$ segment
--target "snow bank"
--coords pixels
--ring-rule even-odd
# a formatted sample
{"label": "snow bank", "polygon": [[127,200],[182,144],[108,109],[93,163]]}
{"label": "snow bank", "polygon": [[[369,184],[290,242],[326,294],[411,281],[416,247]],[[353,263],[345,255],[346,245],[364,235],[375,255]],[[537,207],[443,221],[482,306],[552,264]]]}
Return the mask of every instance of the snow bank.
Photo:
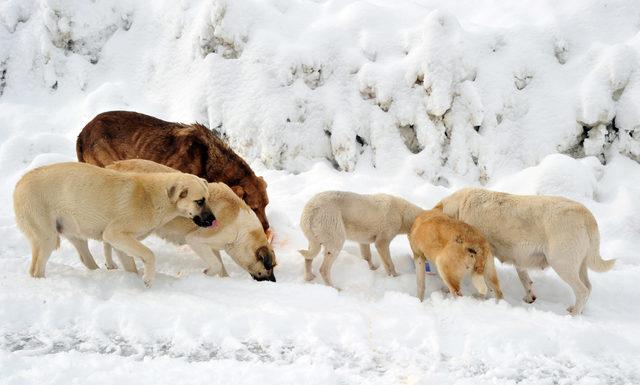
{"label": "snow bank", "polygon": [[[640,5],[634,1],[438,1],[306,1],[298,0],[128,1],[10,0],[0,3],[0,202],[0,361],[1,384],[134,383],[198,383],[385,384],[640,383],[640,306],[636,282],[640,269],[640,157],[638,64]],[[40,165],[75,159],[75,139],[81,127],[97,113],[110,109],[130,109],[177,121],[201,121],[225,137],[269,183],[268,217],[276,233],[277,283],[254,282],[225,255],[230,279],[204,277],[201,262],[187,248],[176,248],[153,238],[145,241],[158,255],[159,280],[152,290],[144,290],[140,278],[122,271],[87,271],[67,241],[51,258],[44,281],[28,278],[29,247],[13,221],[11,194],[16,181],[25,171]],[[513,193],[564,195],[584,203],[599,221],[603,257],[619,259],[612,272],[589,274],[594,288],[583,317],[570,318],[564,310],[574,300],[570,289],[551,270],[531,273],[538,300],[530,305],[522,303],[523,289],[512,267],[497,266],[506,301],[453,300],[443,295],[439,278],[429,277],[425,303],[415,299],[415,278],[406,237],[398,237],[390,247],[400,278],[387,278],[381,269],[371,272],[359,256],[357,246],[349,242],[335,263],[333,278],[342,291],[302,281],[303,262],[296,250],[307,245],[297,225],[303,205],[315,193],[329,189],[396,194],[427,208],[462,186],[482,184]],[[91,243],[92,253],[102,262],[100,245]]]}
{"label": "snow bank", "polygon": [[[604,160],[617,153],[640,159],[640,133],[638,55],[640,40],[637,27],[640,5],[631,0],[602,1],[509,1],[496,6],[493,1],[400,1],[393,4],[373,1],[303,1],[299,0],[257,1],[155,1],[150,4],[117,0],[81,4],[66,0],[12,0],[4,2],[0,14],[0,99],[19,111],[32,103],[51,106],[44,130],[55,130],[57,124],[78,130],[95,114],[109,108],[136,109],[170,119],[203,122],[226,136],[236,149],[252,159],[260,159],[269,167],[300,171],[308,169],[315,159],[327,158],[340,170],[353,170],[367,147],[373,151],[368,161],[381,169],[397,169],[408,156],[420,159],[422,176],[433,182],[450,172],[484,182],[537,164],[548,154],[594,155]],[[29,129],[25,121],[12,121],[11,109],[0,112],[3,131],[11,135]]]}

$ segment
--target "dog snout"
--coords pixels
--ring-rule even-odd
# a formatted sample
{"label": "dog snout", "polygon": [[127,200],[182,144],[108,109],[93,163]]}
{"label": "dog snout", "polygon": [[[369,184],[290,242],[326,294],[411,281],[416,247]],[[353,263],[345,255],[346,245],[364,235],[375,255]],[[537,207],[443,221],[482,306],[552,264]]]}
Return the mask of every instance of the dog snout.
{"label": "dog snout", "polygon": [[252,278],[257,281],[265,281],[276,282],[275,275],[274,277],[273,271],[270,271],[270,272],[266,274],[260,273],[256,274],[252,274]]}
{"label": "dog snout", "polygon": [[193,220],[196,225],[200,227],[211,227],[216,219],[215,215],[212,213],[210,209],[206,208],[204,208],[199,215],[194,216]]}

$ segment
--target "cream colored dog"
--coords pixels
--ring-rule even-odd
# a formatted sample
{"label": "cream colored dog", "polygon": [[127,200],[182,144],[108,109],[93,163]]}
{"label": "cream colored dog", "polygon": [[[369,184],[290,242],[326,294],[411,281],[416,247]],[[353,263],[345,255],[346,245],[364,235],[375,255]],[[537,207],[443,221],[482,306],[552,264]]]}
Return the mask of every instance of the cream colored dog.
{"label": "cream colored dog", "polygon": [[14,192],[14,208],[17,224],[31,244],[32,258],[30,273],[33,277],[44,277],[46,263],[52,251],[58,247],[60,234],[68,239],[77,250],[83,263],[90,269],[97,268],[87,246],[87,239],[103,240],[126,254],[140,258],[144,264],[143,280],[147,288],[151,286],[155,277],[155,257],[152,251],[137,241],[157,228],[179,216],[191,218],[201,226],[210,226],[215,219],[206,201],[208,194],[207,185],[204,180],[192,175],[183,173],[127,174],[82,163],[61,163],[34,169],[23,176],[16,185]]}
{"label": "cream colored dog", "polygon": [[465,275],[470,274],[472,278],[472,282],[478,292],[484,296],[487,292],[487,284],[491,287],[497,299],[501,299],[502,295],[489,244],[481,233],[472,226],[463,222],[449,217],[438,210],[428,210],[419,215],[414,222],[408,237],[413,254],[416,271],[417,295],[421,302],[424,298],[425,282],[425,264],[427,260],[436,265],[439,274],[453,296],[462,296],[460,284]]}
{"label": "cream colored dog", "polygon": [[346,240],[359,242],[362,256],[373,271],[378,267],[371,261],[370,243],[374,243],[387,272],[391,276],[398,276],[390,255],[389,244],[397,234],[408,234],[416,217],[424,210],[403,199],[385,194],[363,195],[350,192],[328,191],[317,194],[311,198],[304,208],[300,222],[302,230],[309,242],[308,250],[298,250],[305,257],[305,279],[309,281],[315,278],[312,269],[313,258],[319,253],[321,246],[324,246],[324,259],[320,269],[323,280],[328,286],[333,286],[331,278],[331,267]]}
{"label": "cream colored dog", "polygon": [[526,292],[525,301],[531,303],[536,299],[531,287],[532,283],[525,269],[534,267],[544,268],[550,265],[563,280],[571,286],[576,297],[575,304],[567,309],[573,315],[581,313],[590,293],[591,287],[588,277],[587,268],[601,273],[613,267],[615,260],[602,260],[599,251],[599,233],[596,221],[590,211],[581,204],[562,197],[546,196],[521,196],[475,188],[464,188],[445,198],[435,206],[446,214],[478,228],[485,236],[491,245],[495,256],[504,262],[513,263]]}
{"label": "cream colored dog", "polygon": [[[256,280],[260,281],[264,280],[275,281],[273,270],[276,264],[275,255],[258,218],[248,205],[241,199],[225,183],[208,183],[208,201],[217,218],[217,225],[206,228],[200,228],[187,219],[179,217],[154,230],[154,234],[174,244],[182,245],[187,244],[204,260],[208,267],[204,272],[208,275],[228,276],[220,255],[219,251],[224,250],[245,270]],[[106,168],[124,172],[161,173],[177,173],[175,169],[148,160],[132,159],[113,163]],[[132,258],[118,251],[118,256],[126,271],[137,271],[135,263]],[[116,268],[111,256],[111,247],[105,242],[105,260],[108,268]]]}

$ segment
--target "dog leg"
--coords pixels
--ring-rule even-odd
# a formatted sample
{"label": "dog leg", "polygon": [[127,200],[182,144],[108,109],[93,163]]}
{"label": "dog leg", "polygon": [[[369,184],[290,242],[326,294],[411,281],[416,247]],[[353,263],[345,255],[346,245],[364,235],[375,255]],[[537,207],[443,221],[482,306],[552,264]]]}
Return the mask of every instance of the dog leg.
{"label": "dog leg", "polygon": [[29,272],[32,277],[37,278],[43,278],[45,275],[45,267],[47,262],[50,255],[56,247],[59,241],[57,240],[48,240],[43,242],[31,241],[32,260]]}
{"label": "dog leg", "polygon": [[122,233],[116,230],[112,226],[108,226],[103,233],[103,240],[111,244],[115,248],[128,255],[137,257],[141,259],[144,265],[143,281],[146,287],[151,287],[155,279],[156,272],[155,269],[155,256],[152,251],[134,237],[128,234]]}
{"label": "dog leg", "polygon": [[532,290],[532,281],[530,278],[526,269],[516,267],[517,274],[525,290],[525,297],[522,299],[527,303],[533,303],[536,299],[536,297]]}
{"label": "dog leg", "polygon": [[550,265],[556,272],[573,290],[575,297],[575,301],[574,305],[567,308],[567,311],[572,315],[576,315],[581,314],[590,293],[590,288],[581,281],[580,270],[582,266],[576,266],[571,259],[568,259],[560,257],[554,258],[552,254],[548,260]]}
{"label": "dog leg", "polygon": [[462,293],[460,289],[460,283],[458,278],[452,276],[449,266],[448,267],[445,263],[439,262],[443,259],[438,259],[436,263],[437,268],[440,275],[443,281],[447,286],[452,296],[457,297],[462,296]]}
{"label": "dog leg", "polygon": [[103,242],[103,252],[105,260],[105,264],[106,268],[110,270],[114,270],[118,268],[118,267],[114,262],[112,256],[112,247],[107,242]]}
{"label": "dog leg", "polygon": [[[211,251],[218,262],[220,267],[219,272],[216,273],[221,277],[229,277],[229,275],[225,268],[219,251],[215,249],[211,248]],[[211,276],[216,275],[215,266],[211,267],[207,267],[203,272],[207,275]]]}
{"label": "dog leg", "polygon": [[311,259],[305,258],[305,281],[312,281],[316,276],[312,271],[312,265],[313,259]]}
{"label": "dog leg", "polygon": [[487,259],[485,266],[484,278],[486,283],[490,287],[494,294],[497,300],[503,299],[503,294],[501,290],[497,274],[495,267],[494,257],[490,255]]}
{"label": "dog leg", "polygon": [[587,261],[588,260],[584,259],[581,265],[580,272],[580,278],[582,282],[589,290],[590,292],[591,288],[591,284],[588,277],[587,265]]}
{"label": "dog leg", "polygon": [[126,254],[121,251],[116,249],[116,254],[125,271],[133,273],[138,274],[138,271],[134,258]]}
{"label": "dog leg", "polygon": [[424,300],[425,282],[425,267],[426,261],[424,257],[420,256],[414,254],[414,263],[416,271],[417,295],[417,296],[421,302]]}
{"label": "dog leg", "polygon": [[338,250],[328,249],[325,245],[324,258],[320,270],[321,275],[326,285],[334,287],[331,278],[331,269],[334,262],[339,252],[339,248]]}
{"label": "dog leg", "polygon": [[72,237],[68,237],[69,242],[74,246],[80,257],[81,261],[88,269],[93,270],[100,268],[96,263],[88,247],[88,241],[81,239]]}
{"label": "dog leg", "polygon": [[370,246],[371,245],[367,244],[360,243],[359,245],[361,254],[363,258],[368,264],[370,270],[375,270],[379,267],[373,263],[372,260]]}
{"label": "dog leg", "polygon": [[395,267],[391,258],[389,248],[390,240],[382,239],[376,239],[375,244],[376,248],[384,265],[386,271],[389,276],[397,277],[399,274],[396,272]]}
{"label": "dog leg", "polygon": [[209,276],[213,276],[217,275],[222,276],[222,270],[226,274],[219,253],[216,255],[217,250],[213,250],[210,245],[205,242],[204,239],[199,237],[192,232],[192,233],[187,234],[185,238],[186,242],[191,248],[205,263],[208,267],[204,272]]}

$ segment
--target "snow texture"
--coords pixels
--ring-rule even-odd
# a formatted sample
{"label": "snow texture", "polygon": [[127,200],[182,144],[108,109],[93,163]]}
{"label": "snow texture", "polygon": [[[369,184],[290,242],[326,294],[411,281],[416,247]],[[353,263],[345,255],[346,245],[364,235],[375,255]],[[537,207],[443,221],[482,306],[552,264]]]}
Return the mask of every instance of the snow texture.
{"label": "snow texture", "polygon": [[[144,383],[297,384],[640,384],[640,306],[637,278],[640,273],[640,85],[640,3],[633,0],[504,1],[380,0],[286,0],[137,1],[5,0],[0,5],[0,202],[0,384]],[[270,201],[267,212],[276,234],[277,283],[256,282],[225,256],[230,278],[205,277],[202,264],[188,248],[177,248],[154,238],[144,241],[158,254],[158,281],[152,289],[145,289],[138,276],[120,271],[86,271],[68,241],[50,257],[45,280],[28,277],[29,247],[14,223],[11,196],[16,181],[25,171],[41,165],[75,160],[75,139],[83,125],[98,113],[113,109],[135,110],[169,120],[204,123],[229,141],[268,182]],[[606,274],[590,273],[593,291],[582,317],[569,317],[564,309],[574,301],[569,287],[550,270],[532,272],[537,301],[529,305],[521,300],[524,292],[512,266],[497,265],[506,300],[452,299],[441,291],[442,281],[430,275],[424,304],[415,299],[415,276],[406,237],[397,237],[391,247],[399,278],[386,277],[382,269],[371,272],[360,258],[357,245],[348,242],[334,266],[334,281],[343,291],[303,281],[303,258],[295,251],[307,245],[297,225],[303,205],[315,193],[329,189],[396,194],[427,208],[457,189],[470,184],[516,193],[563,195],[585,204],[599,221],[604,259],[617,258],[616,267]],[[97,260],[103,262],[100,244],[90,243]]]}

